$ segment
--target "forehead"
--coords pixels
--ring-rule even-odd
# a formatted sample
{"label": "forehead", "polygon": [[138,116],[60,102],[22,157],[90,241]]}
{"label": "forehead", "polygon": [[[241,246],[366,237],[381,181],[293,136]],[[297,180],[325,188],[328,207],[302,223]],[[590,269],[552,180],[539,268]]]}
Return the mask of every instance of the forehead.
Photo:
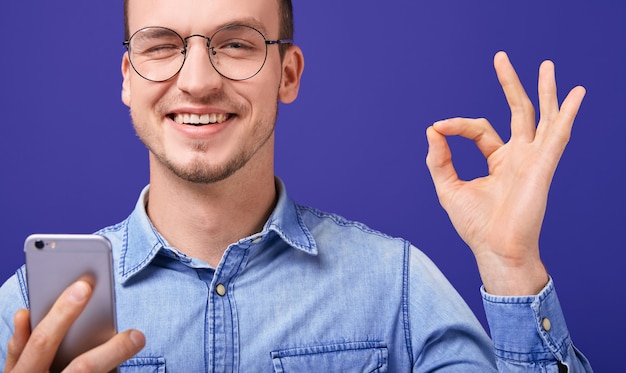
{"label": "forehead", "polygon": [[224,25],[234,23],[243,23],[257,28],[269,37],[277,37],[280,28],[279,5],[279,0],[128,0],[128,24],[130,33],[147,26],[162,26],[174,29],[182,35],[196,33],[208,34]]}

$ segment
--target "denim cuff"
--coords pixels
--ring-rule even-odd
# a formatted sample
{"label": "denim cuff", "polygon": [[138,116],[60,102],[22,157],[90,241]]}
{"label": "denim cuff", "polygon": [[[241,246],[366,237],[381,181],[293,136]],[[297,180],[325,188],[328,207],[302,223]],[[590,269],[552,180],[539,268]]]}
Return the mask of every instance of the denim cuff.
{"label": "denim cuff", "polygon": [[484,286],[480,288],[484,306],[497,357],[504,359],[515,360],[523,362],[554,361],[565,361],[572,344],[564,317],[551,277],[549,282],[537,296],[496,296],[486,293]]}

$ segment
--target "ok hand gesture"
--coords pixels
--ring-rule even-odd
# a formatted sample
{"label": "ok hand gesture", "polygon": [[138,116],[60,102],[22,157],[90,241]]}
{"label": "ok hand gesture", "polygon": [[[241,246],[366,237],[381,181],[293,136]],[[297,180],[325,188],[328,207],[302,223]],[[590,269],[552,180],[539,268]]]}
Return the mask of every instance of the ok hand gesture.
{"label": "ok hand gesture", "polygon": [[[511,110],[511,139],[505,144],[486,119],[455,118],[437,122],[427,130],[429,148],[427,163],[441,204],[447,212],[457,232],[473,251],[485,289],[495,295],[535,295],[547,284],[548,276],[539,256],[539,235],[545,212],[549,188],[558,163],[569,139],[573,123],[585,94],[585,89],[579,86],[572,89],[559,108],[553,62],[543,61],[539,71],[538,88],[540,119],[536,125],[535,110],[506,54],[500,51],[494,58],[495,70]],[[457,135],[473,140],[487,160],[489,172],[487,176],[468,181],[460,180],[452,163],[451,152],[445,136]]]}

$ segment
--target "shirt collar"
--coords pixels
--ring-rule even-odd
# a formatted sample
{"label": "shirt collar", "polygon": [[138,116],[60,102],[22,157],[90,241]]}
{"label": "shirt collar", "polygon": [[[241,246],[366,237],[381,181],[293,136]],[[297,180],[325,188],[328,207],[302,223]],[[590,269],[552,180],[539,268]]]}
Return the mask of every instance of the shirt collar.
{"label": "shirt collar", "polygon": [[[119,274],[123,283],[131,278],[148,266],[160,251],[179,252],[174,248],[170,247],[166,240],[162,237],[152,224],[147,214],[146,210],[149,194],[149,184],[142,191],[134,210],[129,217],[123,240],[120,256]],[[251,238],[275,233],[286,243],[295,249],[300,250],[311,255],[318,255],[317,246],[311,233],[304,223],[299,207],[287,194],[284,184],[280,179],[275,178],[278,197],[276,206],[265,225],[262,231],[247,238],[242,238],[240,242],[247,241]]]}
{"label": "shirt collar", "polygon": [[266,234],[273,231],[281,237],[281,239],[291,246],[312,255],[318,255],[317,247],[314,239],[311,233],[304,223],[300,208],[287,194],[284,183],[276,176],[276,188],[278,196],[278,200],[275,208],[265,225],[262,234]]}

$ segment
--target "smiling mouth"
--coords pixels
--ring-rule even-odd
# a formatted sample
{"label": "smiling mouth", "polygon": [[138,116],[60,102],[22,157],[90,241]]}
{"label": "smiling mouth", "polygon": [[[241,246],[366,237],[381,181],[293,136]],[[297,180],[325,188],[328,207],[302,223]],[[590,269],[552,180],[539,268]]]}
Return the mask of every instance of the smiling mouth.
{"label": "smiling mouth", "polygon": [[212,113],[210,114],[204,114],[200,115],[196,114],[172,114],[168,115],[171,119],[177,123],[181,124],[197,126],[201,126],[219,123],[222,123],[226,121],[231,118],[231,114],[217,113]]}

